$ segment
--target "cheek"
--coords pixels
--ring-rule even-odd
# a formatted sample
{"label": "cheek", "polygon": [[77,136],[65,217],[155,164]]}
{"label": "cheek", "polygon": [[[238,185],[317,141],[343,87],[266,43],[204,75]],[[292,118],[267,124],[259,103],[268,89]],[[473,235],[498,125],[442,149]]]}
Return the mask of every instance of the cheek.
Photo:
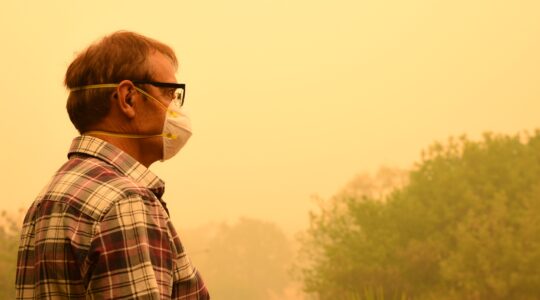
{"label": "cheek", "polygon": [[165,115],[165,111],[155,110],[153,111],[149,110],[145,112],[144,113],[140,121],[141,126],[145,128],[145,132],[157,133],[161,133],[162,130],[164,125]]}
{"label": "cheek", "polygon": [[163,129],[166,117],[164,112],[163,114],[160,115],[159,122],[160,129]]}
{"label": "cheek", "polygon": [[165,112],[161,111],[160,111],[158,112],[157,112],[151,116],[152,120],[151,119],[152,125],[153,123],[155,127],[154,128],[158,129],[160,132],[163,128],[165,119]]}

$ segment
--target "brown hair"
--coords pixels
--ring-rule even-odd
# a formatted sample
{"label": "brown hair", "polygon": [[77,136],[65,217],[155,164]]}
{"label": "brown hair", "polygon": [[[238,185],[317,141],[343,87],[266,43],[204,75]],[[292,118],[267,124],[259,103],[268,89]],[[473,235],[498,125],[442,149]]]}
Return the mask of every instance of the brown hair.
{"label": "brown hair", "polygon": [[[119,31],[105,37],[91,45],[77,56],[67,69],[65,77],[65,86],[69,89],[93,84],[112,83],[118,83],[123,80],[129,80],[152,81],[152,71],[148,61],[149,54],[157,51],[169,58],[176,68],[178,62],[173,50],[168,46],[158,41],[133,32]],[[106,116],[110,109],[110,98],[113,91],[110,87],[98,89],[79,90],[71,92],[68,98],[66,107],[71,121],[80,133],[87,131]]]}

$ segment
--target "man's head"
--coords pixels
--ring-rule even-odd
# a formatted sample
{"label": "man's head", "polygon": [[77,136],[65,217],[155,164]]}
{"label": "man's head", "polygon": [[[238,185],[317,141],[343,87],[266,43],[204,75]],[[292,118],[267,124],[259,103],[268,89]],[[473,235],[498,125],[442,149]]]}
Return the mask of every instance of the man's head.
{"label": "man's head", "polygon": [[[173,51],[169,46],[150,38],[132,32],[120,31],[105,37],[90,46],[78,55],[68,68],[65,78],[65,84],[68,89],[97,84],[112,83],[119,83],[124,80],[139,81],[159,81],[154,77],[159,76],[159,68],[164,66],[155,64],[156,58],[159,58],[161,64],[170,64],[175,72],[178,66],[178,61]],[[83,133],[92,129],[109,114],[111,107],[111,101],[117,90],[113,88],[105,88],[101,89],[87,89],[69,93],[67,108],[70,119],[79,132]]]}
{"label": "man's head", "polygon": [[118,32],[104,38],[89,47],[74,60],[67,70],[65,82],[70,91],[67,108],[71,120],[81,134],[93,135],[113,144],[129,154],[140,162],[147,166],[158,160],[165,160],[175,155],[183,146],[191,135],[191,125],[186,112],[181,108],[185,85],[176,82],[175,74],[178,68],[177,58],[171,48],[155,40],[130,32]]}

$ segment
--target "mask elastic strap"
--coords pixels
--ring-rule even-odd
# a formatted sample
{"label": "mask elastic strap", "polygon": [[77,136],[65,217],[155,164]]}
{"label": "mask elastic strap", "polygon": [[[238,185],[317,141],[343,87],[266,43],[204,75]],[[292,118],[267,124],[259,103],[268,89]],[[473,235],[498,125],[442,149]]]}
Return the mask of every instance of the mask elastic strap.
{"label": "mask elastic strap", "polygon": [[176,139],[178,135],[174,135],[169,133],[165,133],[153,135],[146,135],[132,134],[116,133],[104,131],[99,131],[95,130],[97,131],[88,131],[83,134],[93,134],[111,136],[115,137],[130,138],[134,138],[138,139],[156,137],[165,137],[171,139]]}
{"label": "mask elastic strap", "polygon": [[166,111],[169,111],[168,107],[164,105],[161,101],[158,100],[154,97],[149,94],[143,90],[135,86],[135,89],[144,95],[154,100],[160,104]]}
{"label": "mask elastic strap", "polygon": [[70,89],[71,92],[75,91],[91,89],[104,88],[109,88],[116,87],[119,85],[117,84],[95,84],[93,85],[88,85],[84,86],[76,87]]}

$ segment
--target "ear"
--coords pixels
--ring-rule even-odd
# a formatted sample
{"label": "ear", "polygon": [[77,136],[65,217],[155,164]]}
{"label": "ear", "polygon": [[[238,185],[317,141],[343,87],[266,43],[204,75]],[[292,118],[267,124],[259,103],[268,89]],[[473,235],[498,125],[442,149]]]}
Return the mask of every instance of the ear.
{"label": "ear", "polygon": [[114,92],[112,100],[117,103],[119,110],[127,117],[131,119],[135,117],[136,112],[134,108],[135,98],[137,94],[134,86],[132,82],[128,80],[122,80],[119,84],[115,92]]}

